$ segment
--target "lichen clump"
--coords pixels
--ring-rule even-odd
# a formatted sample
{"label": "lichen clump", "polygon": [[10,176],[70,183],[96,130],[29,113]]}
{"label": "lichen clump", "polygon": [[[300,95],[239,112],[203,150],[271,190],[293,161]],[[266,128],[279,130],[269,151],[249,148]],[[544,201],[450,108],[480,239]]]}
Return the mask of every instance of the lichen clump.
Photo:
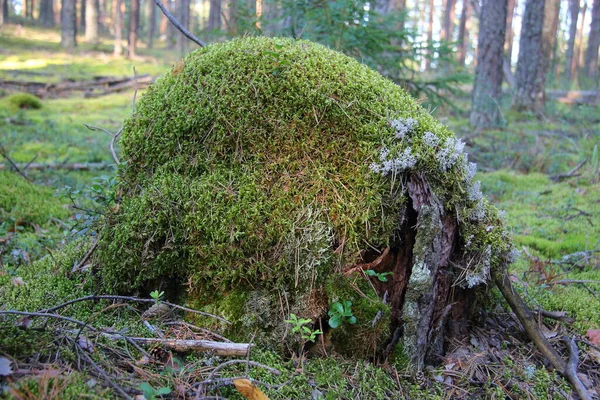
{"label": "lichen clump", "polygon": [[[490,268],[505,266],[511,247],[496,211],[482,197],[474,178],[475,168],[463,152],[464,144],[429,114],[400,87],[351,58],[312,42],[275,38],[244,38],[194,51],[148,89],[125,124],[122,137],[123,163],[119,175],[123,196],[118,209],[109,215],[97,254],[102,284],[111,291],[130,291],[167,283],[186,284],[188,300],[198,305],[218,304],[233,293],[245,292],[242,303],[256,302],[258,292],[280,322],[291,312],[312,318],[325,314],[329,303],[352,296],[347,288],[363,286],[355,281],[369,279],[348,267],[366,261],[369,252],[380,251],[401,239],[399,227],[411,203],[405,188],[410,174],[424,175],[447,212],[458,218],[463,258],[469,260],[455,277],[456,284],[467,287],[487,282]],[[388,307],[377,294],[354,291],[358,298],[373,298],[372,312],[351,329],[369,329],[376,316]],[[414,262],[426,268],[425,259],[415,250]]]}

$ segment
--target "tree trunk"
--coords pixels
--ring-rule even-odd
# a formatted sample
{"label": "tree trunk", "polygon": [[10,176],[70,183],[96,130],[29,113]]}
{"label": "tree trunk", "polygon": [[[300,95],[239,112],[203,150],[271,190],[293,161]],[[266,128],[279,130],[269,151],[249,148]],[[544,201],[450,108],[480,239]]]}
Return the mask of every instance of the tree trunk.
{"label": "tree trunk", "polygon": [[61,47],[68,51],[73,51],[77,44],[76,39],[77,29],[76,0],[62,0],[61,17]]}
{"label": "tree trunk", "polygon": [[8,23],[9,21],[9,12],[8,1],[10,0],[0,0],[0,26]]}
{"label": "tree trunk", "polygon": [[472,108],[470,116],[470,125],[478,127],[491,127],[500,126],[503,122],[498,103],[501,95],[501,88],[503,76],[503,52],[506,30],[507,4],[508,0],[484,0],[482,6],[479,19],[480,23],[480,29],[478,43],[478,56],[472,100]]}
{"label": "tree trunk", "polygon": [[153,0],[147,0],[147,5],[148,9],[147,12],[148,16],[146,36],[146,42],[148,49],[153,49],[153,40],[155,35],[156,27],[156,9],[157,7]]}
{"label": "tree trunk", "polygon": [[594,87],[598,86],[599,69],[598,62],[598,55],[600,43],[600,0],[593,0],[592,18],[590,26],[590,32],[588,41],[588,45],[585,57],[584,72],[586,77]]}
{"label": "tree trunk", "polygon": [[566,82],[570,82],[574,74],[575,67],[576,65],[574,61],[575,47],[575,41],[577,34],[577,25],[580,9],[580,5],[579,0],[569,0],[569,16],[570,20],[569,25],[569,35],[566,53],[566,58],[565,67],[564,78]]}
{"label": "tree trunk", "polygon": [[444,14],[443,26],[442,35],[442,39],[451,42],[453,39],[454,25],[456,0],[446,0],[446,8]]}
{"label": "tree trunk", "polygon": [[139,24],[140,10],[139,8],[140,4],[140,0],[131,0],[130,7],[129,24],[128,47],[128,57],[133,59],[136,55],[136,51],[138,36]]}
{"label": "tree trunk", "polygon": [[521,32],[521,37],[519,43],[519,53],[516,74],[516,92],[513,98],[513,102],[512,107],[517,110],[542,111],[545,101],[544,88],[550,50],[549,43],[544,41],[544,20],[545,0],[527,0],[524,13]]}
{"label": "tree trunk", "polygon": [[123,0],[113,0],[114,13],[115,17],[114,18],[115,24],[114,28],[115,36],[114,50],[113,54],[116,56],[120,56],[123,51],[122,45],[123,25]]}
{"label": "tree trunk", "polygon": [[513,19],[515,8],[517,5],[517,0],[508,0],[507,28],[506,38],[504,47],[505,51],[505,56],[509,65],[512,66],[512,55],[514,38]]}
{"label": "tree trunk", "polygon": [[434,0],[429,0],[429,15],[427,35],[427,42],[430,49],[425,61],[425,70],[431,70],[431,62],[434,56],[433,51],[433,32],[434,10]]}
{"label": "tree trunk", "polygon": [[78,23],[79,23],[79,33],[85,34],[86,30],[86,9],[87,3],[86,5],[87,0],[81,0],[80,3],[80,7],[79,11],[80,11]]}
{"label": "tree trunk", "polygon": [[463,0],[462,4],[462,8],[459,26],[458,41],[458,47],[459,45],[458,54],[458,64],[463,67],[465,64],[468,42],[468,33],[466,25],[470,12],[470,0]]}
{"label": "tree trunk", "polygon": [[[559,23],[560,7],[560,0],[546,0],[544,16],[543,41],[548,47],[547,51],[548,53],[548,71],[554,71],[557,64],[556,54],[557,50],[557,40]],[[555,74],[551,75],[555,77]]]}
{"label": "tree trunk", "polygon": [[55,25],[53,9],[53,0],[40,0],[40,12],[39,19],[42,26],[47,27],[52,27]]}
{"label": "tree trunk", "polygon": [[[178,19],[182,26],[189,30],[190,0],[179,0],[178,5]],[[176,48],[179,56],[182,57],[187,53],[188,49],[188,39],[179,31],[176,38]]]}
{"label": "tree trunk", "polygon": [[99,39],[99,0],[84,0],[86,4],[86,13],[85,17],[86,19],[85,23],[86,27],[85,36],[85,40],[90,43],[97,43]]}

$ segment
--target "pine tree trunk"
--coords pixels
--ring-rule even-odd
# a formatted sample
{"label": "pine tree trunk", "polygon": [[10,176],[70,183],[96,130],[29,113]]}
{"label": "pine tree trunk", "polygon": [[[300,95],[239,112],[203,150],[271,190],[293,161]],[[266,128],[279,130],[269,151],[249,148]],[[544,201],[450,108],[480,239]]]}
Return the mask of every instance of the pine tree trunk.
{"label": "pine tree trunk", "polygon": [[569,27],[569,36],[567,45],[564,78],[566,82],[570,82],[574,74],[575,65],[574,61],[575,47],[575,41],[577,34],[577,25],[580,9],[579,0],[569,0],[569,16],[570,20]]}
{"label": "pine tree trunk", "polygon": [[113,0],[115,26],[114,27],[115,37],[114,50],[113,54],[116,56],[120,56],[123,51],[122,43],[123,27],[123,0]]}
{"label": "pine tree trunk", "polygon": [[431,70],[431,61],[434,57],[433,50],[433,32],[434,10],[434,0],[429,0],[429,15],[427,35],[427,43],[430,48],[429,53],[425,61],[425,70]]}
{"label": "pine tree trunk", "polygon": [[[548,67],[547,71],[554,71],[557,64],[556,56],[559,19],[560,11],[560,0],[545,0],[544,24],[543,33],[543,42],[547,49],[546,49],[548,60]],[[555,77],[555,74],[550,75]]]}
{"label": "pine tree trunk", "polygon": [[514,38],[513,19],[515,8],[517,5],[517,0],[508,0],[507,28],[506,38],[504,47],[505,51],[505,56],[509,66],[513,65],[512,64],[512,54]]}
{"label": "pine tree trunk", "polygon": [[55,25],[53,9],[53,0],[40,0],[40,12],[39,19],[42,26],[47,27],[52,27]]}
{"label": "pine tree trunk", "polygon": [[499,126],[503,123],[498,103],[501,95],[501,88],[503,76],[503,52],[506,32],[507,0],[483,0],[480,15],[480,30],[478,44],[478,58],[472,100],[472,108],[470,118],[470,125],[478,127],[492,127]]}
{"label": "pine tree trunk", "polygon": [[513,102],[512,107],[517,110],[540,111],[543,109],[545,102],[545,77],[548,66],[550,48],[548,43],[544,41],[544,20],[545,0],[527,0],[524,13],[519,46],[519,53],[516,74],[516,92],[513,98]]}
{"label": "pine tree trunk", "polygon": [[442,33],[442,39],[451,42],[453,39],[455,12],[456,0],[446,0],[446,6],[444,14],[443,28]]}
{"label": "pine tree trunk", "polygon": [[76,39],[77,29],[76,0],[62,0],[61,15],[61,47],[68,51],[73,51],[77,44]]}
{"label": "pine tree trunk", "polygon": [[[182,26],[189,30],[190,0],[180,0],[178,4],[178,19]],[[178,53],[180,57],[187,53],[188,49],[188,39],[180,32],[178,32],[176,40],[176,48]]]}
{"label": "pine tree trunk", "polygon": [[156,9],[157,7],[153,0],[148,0],[147,5],[148,9],[147,12],[148,16],[146,36],[146,42],[148,49],[153,49],[153,40],[155,35],[156,27]]}
{"label": "pine tree trunk", "polygon": [[128,58],[135,58],[137,45],[139,25],[140,10],[139,8],[140,4],[140,0],[131,0],[130,7],[129,24],[128,47]]}
{"label": "pine tree trunk", "polygon": [[588,42],[588,46],[586,51],[584,67],[584,72],[586,77],[594,87],[598,86],[599,69],[598,62],[598,55],[600,43],[600,0],[594,0],[592,12],[592,18],[590,26],[590,32]]}
{"label": "pine tree trunk", "polygon": [[86,4],[86,23],[85,40],[90,43],[97,43],[99,39],[99,0],[84,0]]}
{"label": "pine tree trunk", "polygon": [[458,63],[461,67],[465,65],[468,41],[468,33],[466,25],[467,21],[469,17],[471,4],[469,0],[463,0],[460,21],[459,25],[458,42],[459,49],[458,50]]}
{"label": "pine tree trunk", "polygon": [[8,23],[9,21],[9,12],[8,1],[10,0],[0,0],[0,26]]}
{"label": "pine tree trunk", "polygon": [[81,0],[80,3],[80,7],[79,26],[79,33],[81,33],[85,34],[86,30],[86,9],[87,3],[86,5],[87,0]]}

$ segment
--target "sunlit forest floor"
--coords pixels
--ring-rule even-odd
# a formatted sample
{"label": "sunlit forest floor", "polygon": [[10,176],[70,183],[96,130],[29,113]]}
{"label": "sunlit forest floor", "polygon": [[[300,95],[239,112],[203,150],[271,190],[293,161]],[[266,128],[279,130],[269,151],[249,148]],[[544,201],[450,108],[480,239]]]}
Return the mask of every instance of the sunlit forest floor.
{"label": "sunlit forest floor", "polygon": [[[476,132],[468,127],[469,94],[451,99],[456,108],[446,107],[431,111],[466,141],[471,160],[477,162],[483,191],[499,209],[503,209],[521,255],[512,268],[512,280],[531,309],[554,313],[554,318],[540,317],[540,324],[564,357],[569,356],[561,339],[564,334],[574,338],[579,347],[580,368],[600,395],[600,258],[600,107],[549,103],[543,117],[509,111],[509,98],[503,106],[506,125],[503,129]],[[345,360],[332,353],[323,358],[285,359],[268,351],[255,348],[250,359],[282,371],[281,377],[261,368],[250,368],[249,376],[270,385],[261,387],[270,398],[474,398],[571,398],[571,389],[559,375],[545,368],[545,361],[529,342],[497,293],[497,304],[483,304],[480,324],[465,343],[450,343],[447,357],[423,377],[415,381],[401,356],[380,365]],[[66,286],[53,262],[31,264],[44,256],[51,260],[56,249],[69,241],[73,226],[81,234],[90,225],[85,209],[102,191],[102,185],[115,173],[113,169],[73,171],[46,169],[25,171],[32,184],[8,168],[8,160],[0,174],[0,307],[33,311],[48,308],[70,298],[92,294],[89,284]],[[85,99],[82,94],[41,100],[41,109],[22,107],[10,99],[8,91],[0,91],[0,150],[14,163],[64,164],[113,163],[109,148],[110,136],[101,130],[91,131],[83,123],[116,132],[132,109],[133,91]],[[86,80],[101,76],[132,76],[134,66],[138,74],[158,75],[169,70],[177,57],[163,49],[141,51],[141,56],[134,61],[112,56],[112,45],[107,41],[95,46],[82,45],[74,56],[60,52],[58,31],[11,25],[0,27],[0,80],[55,83],[67,80]],[[78,368],[80,357],[66,342],[57,343],[49,333],[17,328],[13,317],[0,316],[0,356],[14,361],[18,371],[3,378],[0,364],[0,398],[102,398],[119,397],[113,389],[97,382],[98,371]],[[183,399],[194,383],[206,378],[224,359],[193,354],[163,356],[150,363],[132,347],[127,349],[134,353],[128,366],[115,365],[108,375],[127,369],[128,386],[150,398],[157,398],[161,391]],[[151,335],[135,310],[118,309],[93,314],[94,325],[146,336]],[[41,284],[37,298],[10,298],[10,287],[30,284],[49,273],[54,276]],[[213,388],[206,395],[242,398],[231,386]],[[218,372],[224,377],[245,375],[245,364],[235,364]],[[99,365],[108,365],[110,360],[98,358],[89,343],[90,355]],[[169,332],[181,336],[193,334],[180,327]],[[73,317],[88,312],[72,309]],[[82,209],[72,208],[72,199]]]}

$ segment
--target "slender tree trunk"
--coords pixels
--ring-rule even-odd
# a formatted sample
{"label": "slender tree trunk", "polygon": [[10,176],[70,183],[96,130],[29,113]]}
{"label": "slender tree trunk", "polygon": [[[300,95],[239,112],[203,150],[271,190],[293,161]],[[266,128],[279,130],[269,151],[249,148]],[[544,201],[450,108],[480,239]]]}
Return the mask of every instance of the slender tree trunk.
{"label": "slender tree trunk", "polygon": [[584,72],[586,77],[594,87],[598,86],[599,69],[598,61],[600,42],[600,0],[593,0],[592,18],[590,26],[590,31],[584,65]]}
{"label": "slender tree trunk", "polygon": [[569,35],[566,53],[566,57],[564,77],[566,82],[569,82],[572,78],[574,74],[575,65],[574,61],[575,41],[577,34],[577,25],[580,9],[580,5],[579,0],[569,0],[569,16],[570,20],[569,25]]}
{"label": "slender tree trunk", "polygon": [[133,59],[136,55],[136,52],[138,36],[139,27],[140,7],[140,0],[131,0],[130,5],[129,25],[128,46],[128,57]]}
{"label": "slender tree trunk", "polygon": [[504,47],[505,51],[505,56],[509,65],[512,65],[512,55],[514,39],[513,19],[515,8],[517,5],[517,0],[508,0],[507,30],[505,43]]}
{"label": "slender tree trunk", "polygon": [[30,11],[29,0],[22,0],[22,17],[27,18],[29,17]]}
{"label": "slender tree trunk", "polygon": [[584,35],[584,24],[585,18],[587,11],[587,2],[584,0],[583,5],[580,12],[581,16],[578,23],[578,28],[574,52],[574,61],[573,78],[577,77],[578,81],[581,76],[581,69],[583,65],[583,57],[584,53],[583,49]]}
{"label": "slender tree trunk", "polygon": [[466,25],[470,12],[470,0],[463,0],[462,4],[462,8],[459,26],[458,41],[458,47],[459,45],[458,54],[458,63],[461,67],[465,65],[468,41],[468,33]]}
{"label": "slender tree trunk", "polygon": [[73,51],[77,45],[76,38],[77,31],[76,10],[76,0],[62,0],[61,15],[61,46],[68,51]]}
{"label": "slender tree trunk", "polygon": [[80,27],[79,32],[83,34],[85,34],[86,30],[86,16],[87,0],[81,0],[80,3],[80,8],[79,27]]}
{"label": "slender tree trunk", "polygon": [[527,0],[524,13],[521,32],[521,37],[519,43],[519,53],[516,74],[516,92],[513,98],[513,109],[520,110],[541,111],[545,103],[545,94],[544,90],[550,46],[544,42],[544,20],[545,0]]}
{"label": "slender tree trunk", "polygon": [[147,0],[147,8],[148,6],[147,12],[148,16],[146,36],[146,42],[148,49],[153,48],[153,40],[155,35],[156,27],[156,11],[157,7],[153,0]]}
{"label": "slender tree trunk", "polygon": [[433,32],[434,10],[434,0],[429,0],[429,15],[427,35],[427,43],[430,48],[429,53],[427,57],[425,62],[425,66],[426,70],[431,70],[431,62],[434,56],[433,49]]}
{"label": "slender tree trunk", "polygon": [[46,27],[50,27],[54,26],[53,1],[54,0],[40,0],[40,12],[39,19],[42,26]]}
{"label": "slender tree trunk", "polygon": [[[190,0],[180,0],[178,6],[178,19],[182,26],[189,30]],[[180,31],[176,38],[176,48],[179,55],[181,57],[187,53],[188,49],[188,40]]]}
{"label": "slender tree trunk", "polygon": [[99,0],[85,0],[86,4],[86,16],[85,14],[86,21],[85,23],[86,27],[85,36],[85,40],[90,43],[97,43],[99,39]]}
{"label": "slender tree trunk", "polygon": [[479,21],[480,29],[478,43],[478,58],[472,100],[472,108],[470,118],[470,125],[478,127],[495,127],[503,123],[498,103],[501,95],[501,88],[503,76],[503,50],[505,41],[507,9],[507,0],[483,0]]}
{"label": "slender tree trunk", "polygon": [[[547,46],[548,62],[548,67],[549,71],[553,71],[556,66],[557,62],[556,58],[558,30],[560,10],[560,0],[545,0],[544,22],[543,33],[543,43]],[[555,77],[555,74],[551,75]]]}
{"label": "slender tree trunk", "polygon": [[114,20],[115,24],[114,30],[115,32],[114,55],[119,57],[123,51],[122,43],[123,29],[123,17],[124,13],[123,6],[123,0],[113,0],[113,4],[115,16]]}
{"label": "slender tree trunk", "polygon": [[443,26],[442,35],[442,39],[451,42],[453,39],[454,25],[456,0],[446,0],[446,8],[444,14]]}
{"label": "slender tree trunk", "polygon": [[10,0],[0,0],[0,26],[8,23],[9,21],[9,12],[8,1]]}

